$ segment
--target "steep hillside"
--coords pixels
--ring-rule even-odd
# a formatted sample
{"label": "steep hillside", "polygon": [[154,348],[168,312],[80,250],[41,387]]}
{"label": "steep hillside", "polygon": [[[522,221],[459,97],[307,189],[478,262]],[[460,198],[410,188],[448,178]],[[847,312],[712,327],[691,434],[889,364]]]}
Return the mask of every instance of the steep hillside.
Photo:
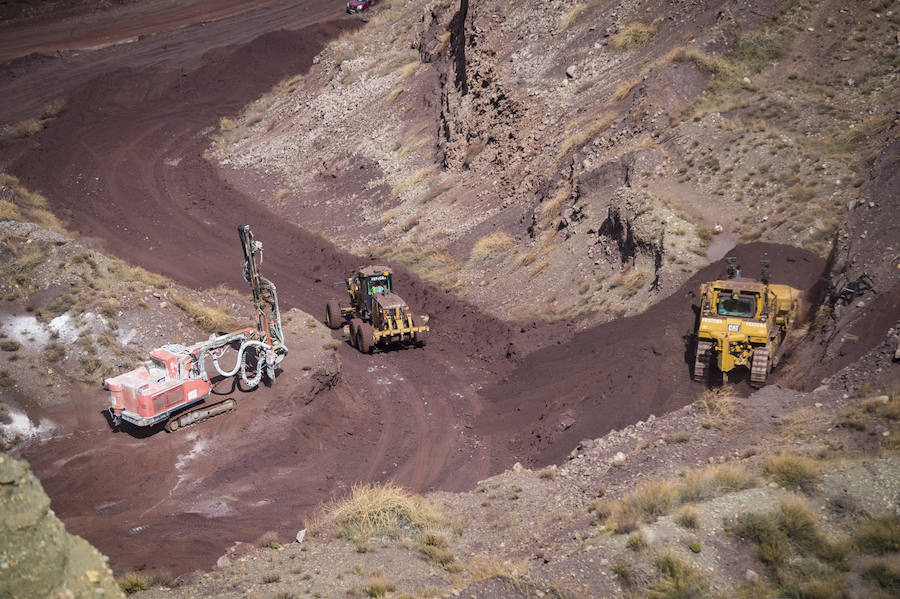
{"label": "steep hillside", "polygon": [[[27,458],[66,526],[99,547],[133,590],[156,582],[162,595],[271,596],[597,596],[891,596],[897,585],[897,464],[900,296],[897,2],[622,1],[513,3],[506,0],[383,1],[362,15],[346,16],[335,0],[84,2],[63,0],[32,18],[9,6],[16,18],[0,24],[19,59],[0,65],[0,169],[0,229],[0,440],[11,455]],[[101,381],[166,342],[188,342],[252,318],[233,226],[250,222],[267,247],[265,271],[278,285],[291,351],[274,386],[243,389],[236,379],[220,379],[214,392],[238,396],[239,410],[182,432],[109,430]],[[771,260],[774,278],[803,289],[809,319],[797,326],[769,386],[753,394],[739,376],[720,391],[691,379],[698,284],[725,273],[721,256],[734,253],[753,277],[760,259]],[[351,268],[377,258],[393,265],[398,291],[432,326],[427,346],[363,355],[320,322],[326,300],[344,294],[332,284]],[[344,501],[395,484],[416,514],[381,506],[400,523],[373,531],[339,518]],[[92,50],[72,50],[57,28],[72,6],[92,19],[79,22]],[[175,4],[185,8],[183,27],[154,20]],[[43,43],[32,30],[53,36],[53,56],[27,53]],[[159,28],[135,38],[132,15]],[[873,282],[855,294],[854,281]]]}
{"label": "steep hillside", "polygon": [[[331,44],[307,75],[288,78],[235,118],[222,120],[217,156],[224,165],[258,170],[265,185],[236,170],[234,181],[295,222],[318,231],[354,253],[371,253],[403,264],[502,317],[557,318],[597,311],[596,319],[635,313],[670,293],[707,260],[720,258],[736,241],[776,241],[804,247],[824,257],[871,245],[872,229],[897,226],[896,194],[881,192],[895,159],[897,87],[897,3],[828,1],[671,3],[652,1],[515,3],[497,0],[410,2],[398,0],[378,5],[364,28]],[[897,282],[896,246],[877,253],[857,252],[853,258],[878,275],[880,289],[889,289]]]}

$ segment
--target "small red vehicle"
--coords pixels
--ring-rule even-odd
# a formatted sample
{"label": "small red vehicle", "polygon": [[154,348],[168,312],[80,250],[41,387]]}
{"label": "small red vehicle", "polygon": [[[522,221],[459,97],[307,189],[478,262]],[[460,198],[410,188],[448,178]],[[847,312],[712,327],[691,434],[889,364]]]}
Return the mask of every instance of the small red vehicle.
{"label": "small red vehicle", "polygon": [[346,13],[358,13],[366,10],[376,3],[376,0],[348,0],[346,7]]}

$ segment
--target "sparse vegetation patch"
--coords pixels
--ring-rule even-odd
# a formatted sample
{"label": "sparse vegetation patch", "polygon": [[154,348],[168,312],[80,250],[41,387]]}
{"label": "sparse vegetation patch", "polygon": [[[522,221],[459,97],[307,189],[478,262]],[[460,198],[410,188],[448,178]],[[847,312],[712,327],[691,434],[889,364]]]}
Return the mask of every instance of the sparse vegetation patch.
{"label": "sparse vegetation patch", "polygon": [[638,22],[626,26],[611,38],[611,43],[614,49],[618,51],[623,51],[642,46],[651,40],[655,31],[654,27]]}
{"label": "sparse vegetation patch", "polygon": [[355,486],[348,497],[334,503],[327,507],[326,520],[336,526],[341,536],[349,539],[366,538],[374,536],[396,537],[403,533],[432,528],[440,528],[446,525],[446,520],[443,514],[425,499],[391,483],[384,484],[360,484]]}

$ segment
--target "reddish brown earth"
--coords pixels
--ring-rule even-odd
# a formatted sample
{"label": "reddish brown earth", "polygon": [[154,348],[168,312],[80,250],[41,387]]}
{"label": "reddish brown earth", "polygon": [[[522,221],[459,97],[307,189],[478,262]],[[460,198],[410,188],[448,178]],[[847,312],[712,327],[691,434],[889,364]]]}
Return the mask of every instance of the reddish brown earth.
{"label": "reddish brown earth", "polygon": [[[555,462],[582,439],[691,402],[704,387],[689,381],[691,305],[699,280],[722,275],[721,263],[701,271],[684,288],[641,315],[572,334],[575,324],[511,327],[399,269],[396,286],[415,309],[430,314],[433,332],[428,347],[363,356],[345,345],[339,350],[344,366],[342,382],[305,404],[289,372],[274,387],[253,393],[236,413],[173,435],[136,436],[111,433],[100,414],[106,400],[102,390],[89,388],[42,414],[59,425],[55,437],[23,450],[69,530],[87,538],[111,558],[114,568],[164,567],[175,573],[211,566],[233,540],[252,540],[270,528],[291,538],[313,506],[359,481],[393,479],[416,490],[463,489],[518,460],[530,463]],[[0,166],[49,199],[55,211],[83,236],[99,239],[106,251],[195,288],[226,284],[242,291],[235,227],[248,222],[266,248],[265,274],[277,284],[283,309],[298,307],[317,315],[335,291],[331,283],[367,259],[343,254],[326,241],[290,224],[229,185],[202,156],[220,116],[232,114],[282,78],[305,70],[327,39],[359,21],[340,18],[339,2],[282,2],[235,17],[158,34],[139,42],[61,58],[27,57],[0,68],[0,113],[7,124],[34,114],[57,93],[68,96],[66,110],[36,137],[0,143]],[[823,261],[801,250],[758,243],[738,250],[750,276],[759,257],[769,258],[779,279],[800,287],[811,287],[824,269]]]}

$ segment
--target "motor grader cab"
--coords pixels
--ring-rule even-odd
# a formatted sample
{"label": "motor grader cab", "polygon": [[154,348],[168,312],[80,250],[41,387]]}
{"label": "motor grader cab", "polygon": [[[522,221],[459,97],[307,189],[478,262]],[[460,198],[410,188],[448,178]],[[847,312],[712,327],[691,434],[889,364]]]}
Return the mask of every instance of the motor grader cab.
{"label": "motor grader cab", "polygon": [[771,370],[776,366],[785,338],[792,327],[800,311],[800,291],[786,285],[769,283],[769,263],[763,260],[761,281],[741,277],[735,258],[728,257],[728,278],[701,284],[701,302],[693,376],[696,381],[708,381],[714,368],[724,376],[738,368],[749,368],[751,386],[760,387],[764,385]]}
{"label": "motor grader cab", "polygon": [[351,345],[365,353],[371,353],[376,346],[384,347],[396,344],[408,345],[413,344],[423,345],[428,331],[427,316],[416,317],[402,298],[393,292],[392,270],[384,265],[371,265],[353,270],[345,282],[351,305],[343,308],[338,300],[330,300],[326,306],[326,323],[331,329],[347,328]]}

